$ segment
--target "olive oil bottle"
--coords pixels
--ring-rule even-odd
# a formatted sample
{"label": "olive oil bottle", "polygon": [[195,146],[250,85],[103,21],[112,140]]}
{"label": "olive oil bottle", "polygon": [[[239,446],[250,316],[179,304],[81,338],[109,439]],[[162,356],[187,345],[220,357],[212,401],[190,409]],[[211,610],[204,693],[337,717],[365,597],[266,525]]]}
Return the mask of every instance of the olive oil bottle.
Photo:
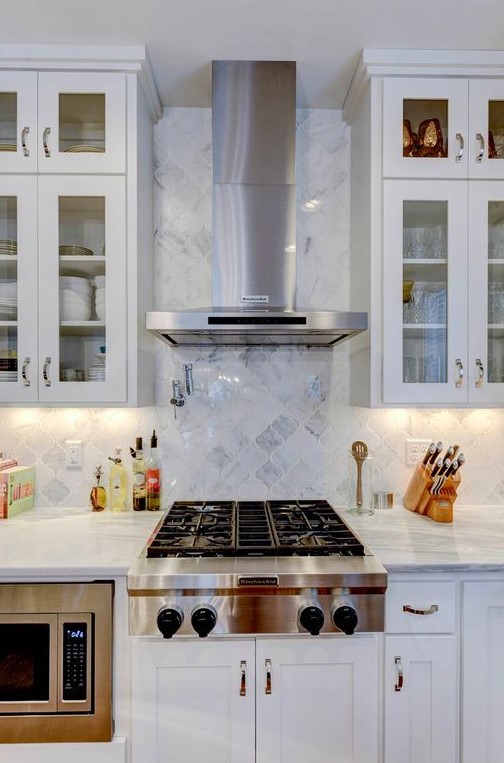
{"label": "olive oil bottle", "polygon": [[132,449],[133,461],[132,471],[133,473],[132,498],[134,511],[142,511],[146,509],[146,464],[144,458],[142,437],[136,437],[136,447],[134,451]]}

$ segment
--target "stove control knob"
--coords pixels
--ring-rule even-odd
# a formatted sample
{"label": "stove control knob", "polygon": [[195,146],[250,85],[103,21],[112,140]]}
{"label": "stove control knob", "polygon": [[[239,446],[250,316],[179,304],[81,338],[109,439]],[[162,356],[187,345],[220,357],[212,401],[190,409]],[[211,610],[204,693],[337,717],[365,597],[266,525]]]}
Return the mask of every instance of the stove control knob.
{"label": "stove control knob", "polygon": [[316,605],[304,605],[300,608],[298,616],[300,625],[313,636],[318,636],[324,624],[324,614],[321,608]]}
{"label": "stove control knob", "polygon": [[217,620],[217,613],[214,607],[209,604],[201,604],[203,605],[198,605],[192,610],[191,621],[192,626],[196,632],[201,637],[205,637],[212,631],[216,624]]}
{"label": "stove control knob", "polygon": [[184,619],[184,615],[182,609],[175,603],[160,609],[157,616],[157,625],[164,638],[171,638],[180,628]]}
{"label": "stove control knob", "polygon": [[347,635],[351,635],[353,634],[358,623],[358,618],[356,610],[349,605],[336,606],[332,611],[332,619],[335,626]]}

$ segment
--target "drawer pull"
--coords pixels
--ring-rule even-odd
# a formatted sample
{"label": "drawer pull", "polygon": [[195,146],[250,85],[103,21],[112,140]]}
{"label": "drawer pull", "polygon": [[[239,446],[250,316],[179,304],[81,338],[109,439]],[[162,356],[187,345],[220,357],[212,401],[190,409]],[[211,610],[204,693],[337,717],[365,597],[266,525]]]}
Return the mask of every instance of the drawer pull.
{"label": "drawer pull", "polygon": [[240,661],[240,688],[239,695],[244,697],[246,694],[246,681],[247,661]]}
{"label": "drawer pull", "polygon": [[408,604],[403,606],[403,612],[405,612],[417,615],[429,615],[433,614],[438,611],[439,608],[438,605],[432,604],[429,608],[423,609],[415,609]]}
{"label": "drawer pull", "polygon": [[403,684],[403,673],[401,661],[401,656],[395,656],[396,676],[396,681],[394,685],[395,692],[398,692],[402,690]]}
{"label": "drawer pull", "polygon": [[271,659],[265,659],[266,682],[265,685],[265,695],[271,695],[272,691],[272,666]]}

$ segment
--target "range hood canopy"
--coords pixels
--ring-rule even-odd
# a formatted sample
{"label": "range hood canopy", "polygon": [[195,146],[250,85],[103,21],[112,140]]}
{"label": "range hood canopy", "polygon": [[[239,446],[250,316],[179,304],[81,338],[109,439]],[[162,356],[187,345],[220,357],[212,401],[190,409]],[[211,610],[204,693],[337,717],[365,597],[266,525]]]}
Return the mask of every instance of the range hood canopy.
{"label": "range hood canopy", "polygon": [[212,307],[177,311],[148,312],[146,322],[147,329],[172,346],[227,345],[288,345],[329,347],[367,329],[367,313],[361,313],[296,309],[296,197],[295,174],[296,76],[295,62],[214,61],[212,66],[213,88],[212,118],[213,140],[213,194]]}

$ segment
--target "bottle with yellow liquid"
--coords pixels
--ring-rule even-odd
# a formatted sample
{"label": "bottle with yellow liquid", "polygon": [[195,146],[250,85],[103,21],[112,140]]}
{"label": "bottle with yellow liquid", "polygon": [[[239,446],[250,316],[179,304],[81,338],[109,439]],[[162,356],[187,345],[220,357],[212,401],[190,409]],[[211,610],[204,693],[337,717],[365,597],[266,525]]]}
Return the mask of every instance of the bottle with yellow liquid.
{"label": "bottle with yellow liquid", "polygon": [[112,463],[109,474],[109,502],[111,511],[116,512],[120,512],[125,511],[127,498],[127,473],[123,463],[121,454],[122,450],[120,447],[116,447],[114,457],[108,456]]}
{"label": "bottle with yellow liquid", "polygon": [[92,511],[97,512],[103,511],[106,507],[106,490],[100,483],[102,475],[102,469],[101,465],[97,465],[94,472],[96,480],[96,484],[93,487],[90,494],[90,500]]}

